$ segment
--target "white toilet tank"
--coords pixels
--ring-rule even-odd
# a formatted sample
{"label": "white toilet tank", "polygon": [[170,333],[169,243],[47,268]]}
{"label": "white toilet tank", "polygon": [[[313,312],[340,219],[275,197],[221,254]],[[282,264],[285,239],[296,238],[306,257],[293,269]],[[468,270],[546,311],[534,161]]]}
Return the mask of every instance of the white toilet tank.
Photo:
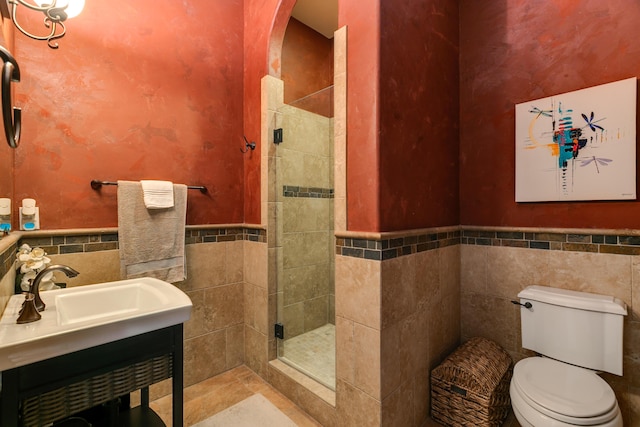
{"label": "white toilet tank", "polygon": [[621,376],[623,368],[623,318],[627,313],[626,303],[614,297],[541,286],[529,286],[518,294],[521,304],[531,303],[531,308],[521,307],[522,347],[560,361],[599,371],[604,371]]}

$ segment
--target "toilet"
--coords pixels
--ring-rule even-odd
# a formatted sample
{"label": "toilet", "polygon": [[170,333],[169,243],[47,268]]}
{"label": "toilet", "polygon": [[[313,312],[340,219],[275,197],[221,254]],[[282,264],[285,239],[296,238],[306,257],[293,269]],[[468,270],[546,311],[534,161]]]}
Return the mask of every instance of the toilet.
{"label": "toilet", "polygon": [[627,312],[626,303],[613,297],[541,286],[529,286],[518,294],[521,314],[522,347],[534,351],[540,355],[523,359],[516,363],[510,385],[510,395],[513,410],[518,421],[523,427],[551,427],[590,426],[623,427],[622,416],[613,390],[596,372],[606,372],[621,376],[623,359],[623,320]]}

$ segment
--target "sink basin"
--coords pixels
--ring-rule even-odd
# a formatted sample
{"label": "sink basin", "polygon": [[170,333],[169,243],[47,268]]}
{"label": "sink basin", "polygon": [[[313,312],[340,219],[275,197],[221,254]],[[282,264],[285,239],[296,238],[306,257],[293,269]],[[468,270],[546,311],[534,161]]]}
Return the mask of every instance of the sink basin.
{"label": "sink basin", "polygon": [[56,295],[54,304],[57,309],[58,324],[63,325],[91,321],[98,321],[106,317],[127,317],[137,313],[147,312],[157,307],[167,306],[170,302],[166,293],[149,283],[136,281],[128,284],[92,286],[91,288],[76,292],[68,292]]}
{"label": "sink basin", "polygon": [[41,313],[42,319],[36,322],[19,325],[15,323],[25,296],[15,294],[9,301],[0,322],[0,371],[17,367],[65,354],[141,334],[185,322],[189,319],[192,305],[188,296],[172,284],[153,278],[140,278],[41,292],[41,296],[46,305],[46,310]]}

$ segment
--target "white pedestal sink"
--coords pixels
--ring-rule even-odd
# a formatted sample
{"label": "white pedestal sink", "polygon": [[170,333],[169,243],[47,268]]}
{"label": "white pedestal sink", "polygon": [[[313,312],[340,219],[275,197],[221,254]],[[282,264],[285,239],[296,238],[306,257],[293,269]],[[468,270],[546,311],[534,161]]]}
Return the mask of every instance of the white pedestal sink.
{"label": "white pedestal sink", "polygon": [[153,278],[141,278],[41,292],[41,296],[46,305],[45,311],[41,312],[42,320],[26,324],[15,324],[24,299],[24,295],[15,295],[9,301],[0,322],[0,372],[47,359],[182,323],[189,320],[192,304],[188,296],[172,284]]}

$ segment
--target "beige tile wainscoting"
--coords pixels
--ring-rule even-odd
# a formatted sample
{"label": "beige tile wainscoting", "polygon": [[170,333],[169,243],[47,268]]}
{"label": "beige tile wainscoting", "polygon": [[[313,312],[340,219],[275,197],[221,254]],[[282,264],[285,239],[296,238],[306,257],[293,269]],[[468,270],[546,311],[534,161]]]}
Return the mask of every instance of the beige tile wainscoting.
{"label": "beige tile wainscoting", "polygon": [[[178,284],[194,301],[193,317],[185,326],[185,388],[244,364],[324,426],[388,425],[418,426],[427,421],[429,410],[429,372],[460,343],[472,336],[483,336],[499,342],[516,360],[529,354],[520,347],[518,308],[509,302],[527,285],[535,284],[614,295],[626,302],[630,310],[625,322],[624,376],[603,375],[616,391],[626,425],[640,424],[640,231],[594,230],[519,229],[456,227],[401,233],[365,234],[339,233],[336,242],[336,367],[337,387],[334,393],[277,361],[272,328],[277,308],[273,274],[277,264],[270,267],[265,229],[240,225],[211,229],[189,229],[187,240],[188,280]],[[116,230],[66,230],[57,232],[16,233],[0,240],[2,267],[1,293],[3,302],[13,293],[15,276],[13,265],[16,248],[23,243],[44,247],[55,262],[71,265],[82,273],[75,279],[66,279],[68,287],[120,279]],[[166,383],[152,389],[152,398],[156,399],[170,392]]]}

